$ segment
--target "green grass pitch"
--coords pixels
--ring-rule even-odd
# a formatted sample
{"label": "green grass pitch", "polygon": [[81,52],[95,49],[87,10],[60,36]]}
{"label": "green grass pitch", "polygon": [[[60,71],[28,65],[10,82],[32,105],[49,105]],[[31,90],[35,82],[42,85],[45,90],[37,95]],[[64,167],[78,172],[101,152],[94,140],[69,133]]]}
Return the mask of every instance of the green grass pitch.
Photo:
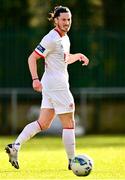
{"label": "green grass pitch", "polygon": [[37,136],[32,139],[23,145],[20,151],[19,155],[19,159],[20,169],[16,170],[8,161],[8,157],[4,150],[5,145],[12,142],[16,137],[0,137],[0,180],[8,179],[31,180],[35,179],[36,180],[40,179],[47,180],[63,180],[67,179],[72,180],[82,179],[97,180],[116,180],[125,179],[125,136],[120,136],[115,135],[115,136],[102,135],[98,136],[94,135],[87,135],[89,136],[77,137],[76,140],[76,154],[88,154],[94,161],[94,166],[93,170],[89,176],[85,177],[78,177],[73,174],[72,171],[67,170],[67,160],[62,141],[60,137],[53,137]]}

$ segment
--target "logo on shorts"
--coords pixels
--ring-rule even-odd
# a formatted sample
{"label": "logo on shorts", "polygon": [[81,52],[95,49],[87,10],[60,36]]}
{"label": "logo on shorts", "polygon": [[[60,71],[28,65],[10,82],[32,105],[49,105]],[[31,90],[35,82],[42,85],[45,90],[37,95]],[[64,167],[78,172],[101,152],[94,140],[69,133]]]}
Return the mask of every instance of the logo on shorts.
{"label": "logo on shorts", "polygon": [[70,105],[69,103],[69,106],[72,110],[74,105],[72,102]]}
{"label": "logo on shorts", "polygon": [[37,48],[42,54],[45,50],[46,49],[42,46],[41,45],[40,43],[37,47]]}

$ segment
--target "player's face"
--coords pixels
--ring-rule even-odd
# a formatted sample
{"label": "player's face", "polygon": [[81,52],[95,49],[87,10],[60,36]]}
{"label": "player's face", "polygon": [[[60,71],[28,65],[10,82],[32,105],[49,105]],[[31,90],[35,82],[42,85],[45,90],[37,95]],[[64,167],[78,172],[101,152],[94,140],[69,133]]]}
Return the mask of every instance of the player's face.
{"label": "player's face", "polygon": [[60,13],[60,16],[56,18],[56,27],[63,33],[67,33],[69,30],[70,29],[72,20],[71,19],[71,13],[69,12],[65,12],[67,13]]}

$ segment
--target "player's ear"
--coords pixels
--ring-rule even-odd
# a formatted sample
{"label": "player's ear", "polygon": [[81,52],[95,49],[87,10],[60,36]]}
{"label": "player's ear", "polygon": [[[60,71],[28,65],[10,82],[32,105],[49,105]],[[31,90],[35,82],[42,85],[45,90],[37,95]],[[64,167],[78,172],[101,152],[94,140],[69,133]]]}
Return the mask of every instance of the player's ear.
{"label": "player's ear", "polygon": [[57,25],[58,23],[58,19],[56,17],[54,20],[54,24]]}

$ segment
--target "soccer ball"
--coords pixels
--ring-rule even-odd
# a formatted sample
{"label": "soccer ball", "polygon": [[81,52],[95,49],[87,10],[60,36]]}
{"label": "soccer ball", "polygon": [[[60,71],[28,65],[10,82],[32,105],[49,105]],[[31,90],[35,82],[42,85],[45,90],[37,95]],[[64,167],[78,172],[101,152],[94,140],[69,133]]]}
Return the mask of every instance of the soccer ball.
{"label": "soccer ball", "polygon": [[71,168],[74,174],[78,176],[88,176],[92,170],[93,166],[93,162],[91,158],[89,156],[85,155],[79,155],[75,156],[72,160],[71,164]]}

